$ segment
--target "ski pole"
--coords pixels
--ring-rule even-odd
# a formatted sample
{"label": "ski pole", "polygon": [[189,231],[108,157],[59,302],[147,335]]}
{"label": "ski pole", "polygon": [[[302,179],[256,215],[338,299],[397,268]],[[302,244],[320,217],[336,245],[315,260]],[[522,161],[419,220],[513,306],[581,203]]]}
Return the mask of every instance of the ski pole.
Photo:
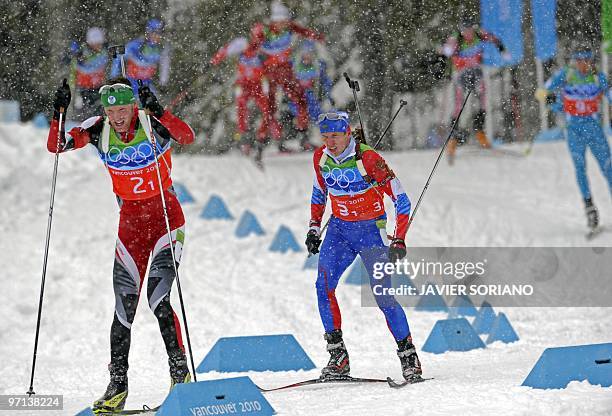
{"label": "ski pole", "polygon": [[410,216],[406,231],[408,231],[417,213],[417,212],[425,193],[429,186],[431,180],[443,155],[445,149],[452,136],[453,133],[461,115],[466,105],[468,99],[473,89],[469,89],[463,102],[462,106],[453,123],[450,131],[440,151],[432,169],[428,178],[424,186],[411,216]]}
{"label": "ski pole", "polygon": [[123,45],[116,45],[108,47],[108,50],[111,55],[113,59],[117,59],[117,55],[120,55],[120,59],[122,75],[125,79],[126,75],[126,72],[124,59],[125,51],[125,46]]}
{"label": "ski pole", "polygon": [[162,204],[163,213],[168,237],[172,260],[177,286],[177,288],[185,330],[192,369],[194,381],[197,382],[197,378],[189,332],[185,308],[176,261],[175,252],[173,244],[172,234],[167,211],[166,203],[163,191],[163,183],[161,177],[157,151],[157,145],[152,126],[149,112],[146,109],[146,114],[148,125],[154,156],[157,176]]}
{"label": "ski pole", "polygon": [[399,107],[392,118],[387,125],[382,134],[374,145],[375,150],[381,142],[385,135],[396,118],[401,110],[406,104],[407,106],[407,101],[400,99],[400,105]]}
{"label": "ski pole", "polygon": [[[376,149],[378,145],[382,140],[386,134],[392,124],[396,118],[400,111],[407,103],[405,100],[401,99],[399,108],[398,108],[393,117],[389,122],[386,127],[382,134],[373,147],[375,149]],[[329,224],[330,218],[328,218],[326,222],[322,228],[321,229],[319,235],[322,235],[324,231],[325,231]],[[313,255],[309,252],[308,257],[310,257]]]}
{"label": "ski pole", "polygon": [[[44,254],[40,292],[38,308],[34,347],[32,362],[30,386],[27,394],[30,396],[35,394],[33,387],[35,371],[37,352],[42,314],[43,300],[49,249],[53,212],[54,201],[60,149],[61,139],[64,127],[63,122],[65,108],[61,107],[59,111],[59,123],[57,143],[53,170],[50,200]],[[67,79],[63,79],[63,84],[67,85]]]}
{"label": "ski pole", "polygon": [[347,73],[345,71],[343,74],[348,84],[352,91],[355,104],[357,111],[361,129],[364,135],[364,137],[367,137],[366,134],[362,120],[360,109],[359,102],[358,103],[357,92],[361,90],[360,89],[358,81],[355,80],[351,80]]}

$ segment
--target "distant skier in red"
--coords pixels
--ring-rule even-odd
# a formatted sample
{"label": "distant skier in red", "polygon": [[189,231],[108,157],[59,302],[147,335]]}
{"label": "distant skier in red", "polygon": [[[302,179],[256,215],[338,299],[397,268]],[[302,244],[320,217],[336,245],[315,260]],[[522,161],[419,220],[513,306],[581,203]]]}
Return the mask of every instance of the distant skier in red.
{"label": "distant skier in red", "polygon": [[[262,115],[261,123],[257,131],[258,150],[262,148],[267,136],[277,140],[281,137],[281,127],[270,110],[268,98],[265,94],[262,86],[263,70],[261,58],[251,50],[247,52],[248,43],[247,39],[240,36],[218,50],[211,60],[211,64],[218,65],[223,61],[233,57],[237,57],[237,72],[235,84],[239,88],[236,97],[237,121],[237,133],[241,138],[248,132],[249,122],[249,115],[248,104],[250,100],[254,100]],[[258,157],[260,157],[262,152],[258,151]]]}
{"label": "distant skier in red", "polygon": [[297,107],[296,128],[301,131],[306,130],[308,126],[308,114],[307,103],[304,90],[295,77],[291,62],[293,51],[293,40],[295,35],[323,42],[324,36],[291,20],[289,10],[281,2],[272,2],[270,23],[258,23],[252,28],[250,44],[247,53],[263,55],[263,66],[264,76],[269,80],[269,102],[271,114],[276,114],[276,95],[277,86],[281,87],[290,99]]}

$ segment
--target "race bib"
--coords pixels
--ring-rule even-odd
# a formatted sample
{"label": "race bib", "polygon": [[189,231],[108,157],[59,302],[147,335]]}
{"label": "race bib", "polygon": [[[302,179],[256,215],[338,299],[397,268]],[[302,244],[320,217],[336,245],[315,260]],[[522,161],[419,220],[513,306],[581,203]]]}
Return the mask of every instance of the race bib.
{"label": "race bib", "polygon": [[333,215],[345,221],[356,221],[367,220],[377,218],[385,213],[384,205],[384,201],[374,189],[371,189],[362,194],[353,196],[331,196],[331,202]]}
{"label": "race bib", "polygon": [[[147,199],[160,193],[159,182],[157,175],[155,161],[148,165],[139,169],[127,170],[118,169],[108,166],[108,170],[111,176],[114,192],[123,199],[128,200],[132,200]],[[159,158],[159,166],[163,189],[168,189],[172,184],[170,175],[171,165],[171,149],[167,149]]]}

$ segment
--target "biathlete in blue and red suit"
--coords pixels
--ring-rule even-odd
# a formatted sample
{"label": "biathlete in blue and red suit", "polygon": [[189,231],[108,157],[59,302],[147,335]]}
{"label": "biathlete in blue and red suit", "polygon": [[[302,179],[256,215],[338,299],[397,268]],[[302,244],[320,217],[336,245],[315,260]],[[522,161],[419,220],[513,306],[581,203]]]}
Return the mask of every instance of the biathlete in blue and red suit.
{"label": "biathlete in blue and red suit", "polygon": [[[160,87],[166,86],[169,80],[170,68],[170,51],[169,46],[162,43],[162,37],[164,26],[163,22],[157,19],[152,19],[147,22],[144,37],[138,37],[128,42],[125,47],[125,64],[126,75],[135,91],[138,87],[137,81],[140,80],[154,92],[156,91],[153,80],[157,73]],[[115,59],[111,68],[111,77],[117,77],[122,73],[120,59]]]}
{"label": "biathlete in blue and red suit", "polygon": [[[137,108],[133,91],[127,79],[115,79],[112,85],[104,85],[99,91],[105,115],[91,117],[65,134],[59,123],[59,110],[69,106],[71,93],[66,82],[57,90],[54,105],[55,111],[48,137],[47,147],[50,152],[64,152],[81,148],[89,144],[95,147],[111,178],[120,207],[120,217],[113,272],[113,284],[115,295],[115,312],[110,334],[111,356],[109,367],[111,381],[104,395],[94,403],[94,413],[117,411],[123,408],[128,392],[127,372],[131,330],[149,259],[152,258],[148,278],[147,295],[149,306],[156,316],[167,352],[172,386],[191,380],[183,345],[179,321],[170,304],[170,293],[175,274],[160,193],[163,192],[166,203],[177,267],[183,246],[185,221],[182,210],[172,187],[171,172],[171,140],[187,145],[194,141],[194,133],[190,126],[163,108],[148,87],[142,87],[139,92],[140,101],[149,112],[151,127],[144,111]],[[155,153],[159,165],[162,187],[160,188],[156,170]]]}
{"label": "biathlete in blue and red suit", "polygon": [[598,211],[593,201],[586,168],[586,151],[589,147],[608,185],[611,196],[612,194],[612,159],[609,143],[601,124],[601,116],[600,103],[604,97],[610,101],[611,96],[606,75],[598,70],[595,65],[593,52],[585,48],[578,48],[572,55],[572,63],[556,72],[546,83],[545,88],[536,90],[536,98],[545,101],[549,93],[559,91],[563,105],[563,110],[566,116],[567,143],[574,165],[576,177],[581,194],[584,201],[588,227],[593,231],[599,227],[599,216]]}
{"label": "biathlete in blue and red suit", "polygon": [[[314,254],[319,252],[321,223],[328,195],[331,201],[332,214],[325,237],[321,245],[316,286],[319,310],[325,331],[324,338],[327,342],[327,349],[331,356],[328,365],[321,371],[324,377],[348,375],[350,370],[348,353],[342,338],[340,309],[335,296],[335,290],[342,274],[354,260],[357,255],[361,257],[370,276],[370,285],[390,286],[389,278],[377,279],[373,273],[375,263],[395,262],[406,256],[406,247],[404,241],[409,219],[411,204],[399,180],[380,155],[372,148],[362,142],[360,129],[352,136],[348,114],[342,110],[320,114],[318,122],[324,145],[314,152],[313,165],[315,174],[311,203],[311,220],[306,242],[309,253]],[[422,371],[404,311],[395,298],[388,295],[376,295],[376,302],[386,318],[388,327],[397,343],[404,377],[409,381],[420,378]],[[388,244],[386,229],[386,217],[383,198],[386,193],[394,201],[396,215],[396,225],[392,241]]]}

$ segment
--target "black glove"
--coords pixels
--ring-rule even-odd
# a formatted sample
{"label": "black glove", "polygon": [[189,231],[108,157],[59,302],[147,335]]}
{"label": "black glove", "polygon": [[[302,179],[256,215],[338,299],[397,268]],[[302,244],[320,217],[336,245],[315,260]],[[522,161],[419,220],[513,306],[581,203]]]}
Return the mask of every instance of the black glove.
{"label": "black glove", "polygon": [[138,82],[138,93],[140,102],[143,108],[149,111],[155,117],[159,118],[163,115],[164,111],[163,107],[159,103],[157,99],[153,93],[148,86],[144,86],[140,79]]}
{"label": "black glove", "polygon": [[56,91],[54,100],[53,104],[54,112],[54,118],[59,119],[59,112],[65,112],[69,105],[71,100],[71,92],[66,78],[64,78],[61,86]]}
{"label": "black glove", "polygon": [[389,254],[388,252],[389,261],[392,262],[403,259],[407,253],[406,246],[404,240],[400,239],[393,239],[389,247]]}
{"label": "black glove", "polygon": [[321,243],[321,239],[316,229],[310,229],[307,234],[305,243],[309,254],[313,255],[319,253],[319,247]]}

